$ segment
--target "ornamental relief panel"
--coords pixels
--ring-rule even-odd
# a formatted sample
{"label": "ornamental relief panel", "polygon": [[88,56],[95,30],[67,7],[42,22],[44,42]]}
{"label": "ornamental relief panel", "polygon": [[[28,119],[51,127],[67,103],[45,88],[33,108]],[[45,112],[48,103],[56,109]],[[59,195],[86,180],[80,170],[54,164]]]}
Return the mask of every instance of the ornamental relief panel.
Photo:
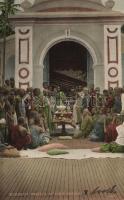
{"label": "ornamental relief panel", "polygon": [[113,87],[113,88],[117,87],[121,87],[122,85],[122,71],[121,54],[121,27],[118,25],[105,25],[104,28],[104,61],[105,79],[105,88],[108,89],[108,87]]}
{"label": "ornamental relief panel", "polygon": [[28,87],[32,87],[32,27],[17,27],[16,30],[16,86],[20,88],[24,88],[26,89]]}

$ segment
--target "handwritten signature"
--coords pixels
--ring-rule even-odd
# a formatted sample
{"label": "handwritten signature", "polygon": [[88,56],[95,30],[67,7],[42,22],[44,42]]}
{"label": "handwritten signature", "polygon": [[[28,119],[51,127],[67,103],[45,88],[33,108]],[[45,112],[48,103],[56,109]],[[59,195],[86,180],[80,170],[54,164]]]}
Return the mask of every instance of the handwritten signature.
{"label": "handwritten signature", "polygon": [[90,191],[87,189],[83,190],[82,194],[85,195],[91,194],[89,195],[97,194],[101,194],[99,193],[104,194],[102,193],[107,194],[114,194],[118,192],[116,190],[117,186],[118,185],[113,185],[112,187],[106,188],[100,188],[100,186],[99,186],[95,188],[91,191]]}

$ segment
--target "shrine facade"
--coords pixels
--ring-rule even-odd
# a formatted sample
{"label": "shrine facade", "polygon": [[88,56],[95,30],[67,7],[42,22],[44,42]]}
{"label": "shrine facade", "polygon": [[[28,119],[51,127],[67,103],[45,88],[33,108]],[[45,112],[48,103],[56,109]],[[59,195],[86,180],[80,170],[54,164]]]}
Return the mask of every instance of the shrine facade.
{"label": "shrine facade", "polygon": [[[110,87],[120,87],[124,86],[123,73],[123,36],[121,29],[124,23],[124,14],[112,10],[114,4],[114,0],[107,0],[104,6],[101,0],[36,0],[32,5],[30,1],[25,0],[21,5],[24,11],[18,13],[10,18],[12,24],[15,29],[15,36],[11,37],[7,45],[9,46],[9,42],[12,40],[16,47],[9,51],[9,47],[7,55],[8,57],[7,62],[13,55],[13,60],[10,64],[6,62],[6,78],[13,74],[8,72],[8,70],[12,71],[13,70],[16,86],[21,88],[34,87],[38,87],[42,88],[43,83],[52,84],[62,84],[63,87],[73,86],[76,84],[83,84],[89,86],[93,85],[102,89]],[[12,65],[12,62],[15,62],[15,68],[11,70],[8,67]]]}

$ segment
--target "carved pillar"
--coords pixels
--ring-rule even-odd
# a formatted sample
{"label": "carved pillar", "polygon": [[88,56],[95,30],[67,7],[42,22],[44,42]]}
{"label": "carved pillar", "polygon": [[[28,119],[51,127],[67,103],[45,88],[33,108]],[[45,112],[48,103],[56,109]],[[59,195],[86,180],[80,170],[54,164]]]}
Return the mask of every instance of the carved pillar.
{"label": "carved pillar", "polygon": [[30,26],[25,26],[23,27],[16,27],[15,31],[16,39],[16,48],[15,56],[16,54],[15,73],[15,81],[16,87],[22,88],[26,89],[28,87],[32,87],[32,72],[33,68],[32,57],[32,27]]}
{"label": "carved pillar", "polygon": [[121,26],[119,25],[105,25],[104,28],[104,60],[105,80],[105,88],[108,89],[108,87],[122,87],[122,67],[121,50]]}

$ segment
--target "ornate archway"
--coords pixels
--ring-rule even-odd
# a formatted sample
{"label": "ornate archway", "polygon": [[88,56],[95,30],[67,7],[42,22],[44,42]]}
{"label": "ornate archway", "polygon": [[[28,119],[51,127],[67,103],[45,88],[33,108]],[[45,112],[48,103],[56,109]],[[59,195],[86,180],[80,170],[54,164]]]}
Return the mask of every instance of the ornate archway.
{"label": "ornate archway", "polygon": [[[80,48],[84,49],[86,54],[87,54],[87,70],[90,72],[86,75],[88,79],[88,75],[89,76],[90,84],[88,81],[88,85],[93,84],[94,82],[94,78],[93,67],[97,65],[97,63],[98,63],[96,54],[93,48],[85,41],[81,39],[76,37],[72,37],[72,36],[68,38],[65,38],[65,36],[63,37],[57,38],[49,42],[45,47],[42,52],[40,59],[40,65],[42,65],[42,83],[45,82],[50,82],[49,75],[49,66],[48,55],[50,51],[53,51],[51,50],[55,48],[54,47],[58,46],[63,43],[63,44],[72,43],[77,44],[75,45],[80,46]],[[84,81],[83,79],[82,81]]]}
{"label": "ornate archway", "polygon": [[59,85],[64,88],[68,89],[73,87],[77,85],[77,86],[80,85],[84,86],[88,85],[92,85],[95,83],[94,82],[93,61],[91,56],[85,47],[80,44],[73,41],[65,41],[58,43],[52,47],[50,49],[47,53],[44,59],[43,78],[43,83],[46,83],[50,85]]}

